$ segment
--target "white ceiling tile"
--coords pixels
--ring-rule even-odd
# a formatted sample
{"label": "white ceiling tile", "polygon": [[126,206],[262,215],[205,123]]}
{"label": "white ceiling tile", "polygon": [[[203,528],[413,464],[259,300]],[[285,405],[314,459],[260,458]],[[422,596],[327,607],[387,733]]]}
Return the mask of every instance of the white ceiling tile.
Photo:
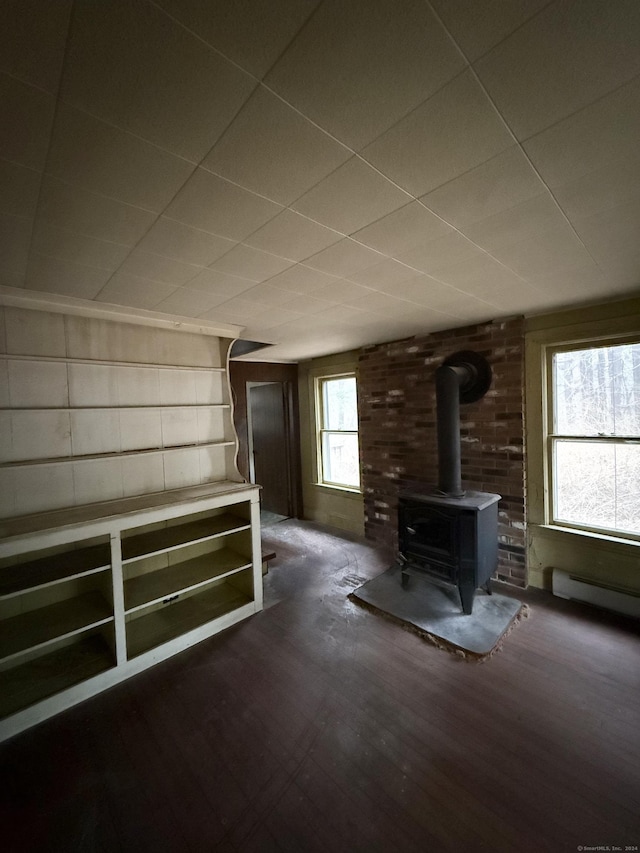
{"label": "white ceiling tile", "polygon": [[322,310],[313,315],[320,322],[327,322],[350,325],[354,323],[358,324],[361,320],[364,312],[363,308],[357,308],[343,304],[339,304]]}
{"label": "white ceiling tile", "polygon": [[343,235],[303,216],[289,209],[285,209],[277,216],[244,240],[247,244],[256,248],[265,250],[293,260],[300,261],[343,239]]}
{"label": "white ceiling tile", "polygon": [[525,142],[523,147],[546,183],[554,187],[596,170],[613,161],[637,157],[640,134],[640,76],[630,83]]}
{"label": "white ceiling tile", "polygon": [[0,157],[40,171],[44,168],[55,107],[55,98],[49,94],[0,72]]}
{"label": "white ceiling tile", "polygon": [[283,204],[289,204],[351,157],[350,151],[281,100],[263,87],[259,87],[201,165],[205,168],[250,190]]}
{"label": "white ceiling tile", "polygon": [[640,247],[637,243],[624,253],[615,252],[611,255],[603,255],[598,257],[597,262],[606,279],[606,288],[600,291],[600,299],[605,295],[608,299],[613,297],[631,295],[638,296],[638,283],[640,279]]}
{"label": "white ceiling tile", "polygon": [[38,217],[59,227],[83,234],[130,246],[134,246],[154,222],[156,215],[151,212],[111,199],[90,192],[47,175],[44,175],[38,206]]}
{"label": "white ceiling tile", "polygon": [[607,290],[607,280],[603,272],[595,262],[591,263],[583,267],[533,277],[530,279],[537,288],[551,295],[558,295],[564,300],[584,299],[597,297]]}
{"label": "white ceiling tile", "polygon": [[227,300],[219,306],[221,316],[234,317],[236,321],[246,323],[248,319],[260,315],[264,308],[262,304],[247,298],[245,293],[240,296],[234,297]]}
{"label": "white ceiling tile", "polygon": [[72,0],[59,0],[44,3],[40,0],[14,0],[0,4],[0,70],[53,94],[57,94],[65,47],[70,13],[73,4]]}
{"label": "white ceiling tile", "polygon": [[285,305],[299,295],[289,290],[284,290],[273,286],[269,283],[261,283],[254,286],[249,290],[245,291],[242,298],[257,302],[269,307],[274,308]]}
{"label": "white ceiling tile", "polygon": [[465,71],[361,152],[365,159],[402,187],[416,196],[420,196],[488,160],[513,145],[513,139],[487,97],[470,72]]}
{"label": "white ceiling tile", "polygon": [[39,172],[16,163],[0,160],[0,213],[29,218],[34,216],[42,177]]}
{"label": "white ceiling tile", "polygon": [[547,4],[549,0],[482,0],[430,0],[442,19],[445,25],[468,59],[472,62],[501,41]]}
{"label": "white ceiling tile", "polygon": [[640,195],[640,151],[637,158],[612,162],[599,169],[554,188],[553,192],[556,199],[569,219],[573,221],[599,212],[603,212],[624,202],[629,201],[635,196]]}
{"label": "white ceiling tile", "polygon": [[177,289],[175,285],[160,282],[156,282],[123,272],[117,271],[95,297],[96,301],[145,309],[153,309]]}
{"label": "white ceiling tile", "polygon": [[269,279],[269,285],[288,291],[301,294],[312,294],[331,284],[335,284],[337,280],[336,277],[301,264],[296,264],[279,274]]}
{"label": "white ceiling tile", "polygon": [[254,331],[259,340],[265,340],[265,337],[270,335],[271,331],[284,323],[293,321],[303,316],[297,312],[289,310],[285,307],[277,307],[279,308],[264,309],[260,314],[259,321],[252,325],[255,321],[252,318],[246,328],[245,335],[250,338],[253,336]]}
{"label": "white ceiling tile", "polygon": [[522,303],[522,291],[534,289],[521,278],[492,258],[486,257],[481,260],[474,259],[451,265],[441,270],[438,274],[439,280],[456,288],[480,300],[510,311],[519,309]]}
{"label": "white ceiling tile", "polygon": [[200,273],[203,267],[181,262],[174,259],[144,251],[136,247],[129,255],[121,266],[121,272],[155,281],[176,285],[182,285]]}
{"label": "white ceiling tile", "polygon": [[433,273],[442,268],[461,261],[474,258],[481,260],[486,256],[484,252],[461,234],[454,232],[443,237],[425,243],[405,253],[400,254],[398,259],[409,266],[426,273]]}
{"label": "white ceiling tile", "polygon": [[245,245],[240,244],[210,265],[210,269],[258,282],[263,281],[281,272],[292,265],[292,261]]}
{"label": "white ceiling tile", "polygon": [[111,271],[36,254],[32,252],[29,258],[25,286],[29,289],[41,292],[54,293],[86,299],[94,299],[111,275]]}
{"label": "white ceiling tile", "polygon": [[489,252],[502,246],[520,242],[533,237],[540,231],[548,230],[554,227],[562,228],[566,226],[565,218],[549,193],[545,193],[465,227],[461,230],[469,239]]}
{"label": "white ceiling tile", "polygon": [[[601,257],[605,257],[617,254],[624,255],[635,249],[640,243],[640,192],[624,204],[608,208],[601,212],[574,219],[574,226],[587,248],[594,256],[596,261]],[[640,288],[640,266],[638,272],[638,284]]]}
{"label": "white ceiling tile", "polygon": [[640,4],[635,0],[616,0],[610,3],[599,0],[566,0],[551,4],[475,64],[475,69],[519,140],[524,140],[582,108],[640,74]]}
{"label": "white ceiling tile", "polygon": [[225,297],[206,293],[201,290],[196,290],[186,287],[180,287],[167,297],[155,305],[155,310],[165,313],[191,317],[197,317],[210,310],[225,299]]}
{"label": "white ceiling tile", "polygon": [[374,289],[396,285],[410,278],[414,277],[416,273],[414,269],[393,259],[387,259],[360,272],[351,275],[351,279],[355,282]]}
{"label": "white ceiling tile", "polygon": [[202,169],[198,168],[165,212],[168,217],[208,232],[239,242],[263,225],[282,210],[281,206],[226,181]]}
{"label": "white ceiling tile", "polygon": [[527,278],[562,270],[586,266],[593,260],[570,226],[566,226],[539,233],[534,237],[525,241],[501,247],[493,252],[493,256],[522,277]]}
{"label": "white ceiling tile", "polygon": [[204,0],[156,0],[157,4],[169,14],[237,64],[256,76],[261,77],[272,65],[318,4],[320,0],[271,0],[267,3],[248,0],[216,0],[215,4]]}
{"label": "white ceiling tile", "polygon": [[348,301],[355,299],[364,298],[373,292],[371,289],[351,281],[339,279],[333,282],[324,286],[314,294],[318,298],[331,302],[340,304],[344,304]]}
{"label": "white ceiling tile", "polygon": [[422,203],[455,227],[459,228],[510,208],[543,192],[547,188],[538,176],[519,146],[513,146],[493,158],[421,197]]}
{"label": "white ceiling tile", "polygon": [[305,260],[305,265],[339,277],[347,277],[385,259],[382,254],[366,247],[350,239],[345,239]]}
{"label": "white ceiling tile", "polygon": [[63,100],[194,162],[199,162],[210,149],[255,87],[255,80],[169,18],[147,0],[112,0],[102,4],[84,0],[76,4],[67,52],[61,90]]}
{"label": "white ceiling tile", "polygon": [[409,195],[395,186],[358,157],[353,157],[291,205],[293,209],[346,235],[350,234],[377,220],[386,214],[408,203],[412,199]]}
{"label": "white ceiling tile", "polygon": [[413,304],[424,306],[454,316],[466,318],[469,304],[476,310],[480,308],[486,312],[488,307],[486,302],[478,300],[457,288],[426,275],[421,275],[397,285],[397,295]]}
{"label": "white ceiling tile", "polygon": [[327,308],[330,303],[326,300],[317,298],[316,296],[309,296],[305,295],[291,294],[291,297],[284,307],[288,310],[295,312],[302,315],[309,315],[314,314]]}
{"label": "white ceiling tile", "polygon": [[207,266],[215,260],[225,254],[236,245],[236,241],[208,233],[164,217],[160,216],[138,244],[138,249],[171,258],[186,263],[202,266]]}
{"label": "white ceiling tile", "polygon": [[394,312],[402,301],[387,293],[372,290],[362,296],[353,296],[344,300],[344,304],[350,307],[357,308],[367,312],[377,312],[383,314],[390,318],[394,318]]}
{"label": "white ceiling tile", "polygon": [[39,254],[102,269],[114,271],[125,259],[131,250],[128,246],[102,240],[57,227],[43,220],[37,220],[34,228],[32,250]]}
{"label": "white ceiling tile", "polygon": [[356,151],[382,133],[408,112],[435,92],[464,67],[464,61],[427,5],[413,0],[380,0],[373,4],[365,0],[353,0],[347,4],[340,0],[325,1],[266,78],[266,83],[307,116]]}
{"label": "white ceiling tile", "polygon": [[23,287],[25,280],[32,229],[32,220],[4,214],[0,214],[0,273],[3,285],[15,287]]}
{"label": "white ceiling tile", "polygon": [[46,170],[54,176],[80,186],[87,190],[154,212],[161,212],[193,172],[192,165],[134,136],[71,107],[60,104],[57,112]]}
{"label": "white ceiling tile", "polygon": [[204,269],[188,283],[189,288],[200,290],[212,294],[223,294],[227,299],[240,294],[250,289],[255,286],[255,282],[210,269]]}
{"label": "white ceiling tile", "polygon": [[409,250],[419,243],[442,236],[451,231],[451,227],[438,216],[428,210],[420,202],[414,201],[389,214],[354,234],[352,238],[378,251],[390,256]]}

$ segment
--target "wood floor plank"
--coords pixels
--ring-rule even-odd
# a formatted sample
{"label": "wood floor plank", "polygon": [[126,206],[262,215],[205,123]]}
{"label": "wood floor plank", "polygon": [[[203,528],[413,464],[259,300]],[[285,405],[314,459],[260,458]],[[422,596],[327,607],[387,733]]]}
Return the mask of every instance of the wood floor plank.
{"label": "wood floor plank", "polygon": [[636,622],[534,591],[511,591],[531,606],[531,617],[513,629],[500,653],[482,665],[463,661],[349,601],[349,592],[386,568],[386,556],[362,540],[291,519],[265,529],[265,544],[276,553],[265,581],[265,611],[0,746],[0,786],[11,795],[0,799],[4,849],[21,853],[25,850],[192,851],[303,851],[410,853],[483,850],[534,853],[600,845],[634,845],[640,842],[640,631]]}

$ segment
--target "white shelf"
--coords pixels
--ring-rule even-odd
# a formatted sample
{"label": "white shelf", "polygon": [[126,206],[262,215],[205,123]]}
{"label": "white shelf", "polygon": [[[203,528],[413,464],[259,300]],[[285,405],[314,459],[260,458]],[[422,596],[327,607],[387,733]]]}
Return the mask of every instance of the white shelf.
{"label": "white shelf", "polygon": [[225,548],[130,579],[124,582],[124,591],[125,611],[131,612],[150,605],[161,602],[168,597],[189,592],[208,583],[212,580],[228,576],[251,566],[251,559],[238,553],[230,548]]}
{"label": "white shelf", "polygon": [[171,551],[181,547],[216,538],[234,532],[251,528],[247,520],[229,513],[169,527],[151,532],[125,537],[122,541],[122,555],[124,564],[140,559]]}
{"label": "white shelf", "polygon": [[79,637],[76,643],[42,655],[23,664],[0,672],[0,717],[7,717],[115,667],[115,658],[112,650],[100,634]]}
{"label": "white shelf", "polygon": [[0,625],[0,662],[5,662],[28,652],[37,650],[57,641],[113,621],[113,609],[99,592],[90,592],[83,595],[78,596],[24,613],[5,620]]}
{"label": "white shelf", "polygon": [[259,528],[259,487],[231,480],[4,521],[0,532],[0,640],[0,741],[106,688],[254,613],[262,608],[262,573]]}
{"label": "white shelf", "polygon": [[33,590],[50,586],[64,580],[76,579],[110,569],[110,547],[106,544],[78,549],[14,565],[0,570],[0,600],[23,594],[26,590]]}
{"label": "white shelf", "polygon": [[219,617],[252,603],[252,599],[234,587],[224,584],[207,589],[203,592],[127,622],[127,651],[129,659],[134,658],[195,628],[200,627]]}

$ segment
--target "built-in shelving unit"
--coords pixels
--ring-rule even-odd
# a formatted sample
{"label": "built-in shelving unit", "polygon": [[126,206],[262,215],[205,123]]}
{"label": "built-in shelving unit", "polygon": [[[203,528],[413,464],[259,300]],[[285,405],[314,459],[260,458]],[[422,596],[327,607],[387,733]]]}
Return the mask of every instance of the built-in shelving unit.
{"label": "built-in shelving unit", "polygon": [[25,518],[9,519],[0,530],[0,740],[7,737],[243,619],[262,608],[262,578],[258,486],[226,481]]}

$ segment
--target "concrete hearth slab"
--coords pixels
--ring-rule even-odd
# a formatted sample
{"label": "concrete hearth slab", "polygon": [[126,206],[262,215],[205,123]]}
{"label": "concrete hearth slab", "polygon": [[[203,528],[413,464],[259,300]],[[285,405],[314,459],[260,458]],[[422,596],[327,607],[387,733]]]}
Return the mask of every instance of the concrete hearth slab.
{"label": "concrete hearth slab", "polygon": [[424,578],[411,577],[406,589],[402,589],[399,568],[394,566],[355,590],[350,596],[358,602],[362,603],[441,645],[482,658],[492,653],[509,627],[524,612],[521,601],[496,593],[490,595],[480,590],[476,592],[472,615],[462,614],[458,592],[455,588],[437,585]]}

